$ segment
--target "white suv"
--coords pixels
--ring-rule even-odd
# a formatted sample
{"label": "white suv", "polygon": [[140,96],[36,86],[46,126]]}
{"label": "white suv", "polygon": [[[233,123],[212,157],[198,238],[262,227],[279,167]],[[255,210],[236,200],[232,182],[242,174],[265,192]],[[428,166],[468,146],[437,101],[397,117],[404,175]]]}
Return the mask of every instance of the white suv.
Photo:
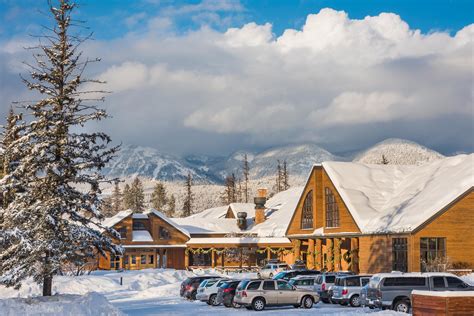
{"label": "white suv", "polygon": [[284,263],[268,263],[262,268],[260,270],[256,275],[260,278],[271,278],[279,272],[289,270],[289,268],[288,264]]}
{"label": "white suv", "polygon": [[196,297],[196,299],[207,303],[208,305],[212,305],[215,306],[219,304],[217,301],[217,294],[219,286],[223,284],[224,282],[230,280],[226,278],[219,279],[215,278],[216,279],[207,279],[202,281],[199,286],[197,290]]}

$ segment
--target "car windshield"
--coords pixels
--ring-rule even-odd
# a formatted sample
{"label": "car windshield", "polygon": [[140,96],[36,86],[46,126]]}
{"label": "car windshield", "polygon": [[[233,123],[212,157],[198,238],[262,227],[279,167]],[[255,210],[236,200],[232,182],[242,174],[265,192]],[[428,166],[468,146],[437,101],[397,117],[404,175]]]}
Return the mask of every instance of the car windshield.
{"label": "car windshield", "polygon": [[205,287],[207,282],[207,280],[203,280],[199,285],[199,287]]}
{"label": "car windshield", "polygon": [[237,289],[239,291],[245,289],[247,285],[250,281],[249,280],[245,280],[243,281],[242,281],[238,284]]}
{"label": "car windshield", "polygon": [[279,279],[283,278],[286,274],[286,272],[280,272],[276,274],[273,278],[274,279]]}

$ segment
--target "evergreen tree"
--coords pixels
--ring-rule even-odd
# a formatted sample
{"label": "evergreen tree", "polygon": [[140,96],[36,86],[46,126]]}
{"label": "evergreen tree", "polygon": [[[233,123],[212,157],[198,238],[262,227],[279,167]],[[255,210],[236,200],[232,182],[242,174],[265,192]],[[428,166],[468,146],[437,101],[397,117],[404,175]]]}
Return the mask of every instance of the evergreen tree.
{"label": "evergreen tree", "polygon": [[277,193],[282,191],[282,185],[283,183],[282,178],[283,173],[282,172],[282,168],[280,160],[277,161],[277,166],[276,183],[276,188],[275,190]]}
{"label": "evergreen tree", "polygon": [[122,195],[122,208],[127,210],[132,208],[133,206],[133,201],[131,189],[129,184],[125,184]]}
{"label": "evergreen tree", "polygon": [[114,213],[112,198],[111,196],[107,196],[103,198],[101,202],[101,212],[104,217],[110,217],[115,215],[116,213],[115,211]]}
{"label": "evergreen tree", "polygon": [[287,162],[288,161],[284,160],[282,171],[282,186],[283,190],[287,190],[290,188],[289,181],[289,174],[287,166]]}
{"label": "evergreen tree", "polygon": [[[87,93],[81,84],[94,82],[83,78],[83,72],[90,60],[81,61],[78,46],[84,41],[69,33],[69,27],[75,23],[70,16],[76,5],[67,0],[59,0],[56,6],[50,5],[50,11],[55,23],[51,34],[38,45],[39,52],[34,54],[36,65],[32,66],[31,79],[22,79],[26,86],[42,95],[42,99],[32,104],[22,103],[21,107],[29,121],[20,123],[22,137],[7,146],[6,151],[13,153],[15,167],[0,181],[0,191],[12,193],[12,199],[7,207],[0,210],[3,223],[0,235],[0,284],[19,288],[23,280],[30,277],[43,286],[43,295],[51,296],[53,278],[65,262],[84,262],[108,251],[113,255],[122,253],[121,247],[114,245],[109,236],[119,237],[116,231],[102,226],[101,204],[99,183],[107,180],[99,173],[118,150],[117,146],[109,149],[110,137],[103,133],[83,133],[81,127],[92,121],[99,121],[107,117],[106,112],[95,105],[87,102]],[[87,189],[77,190],[78,185],[87,186]]]}
{"label": "evergreen tree", "polygon": [[225,178],[225,188],[223,193],[222,194],[222,202],[227,205],[233,203],[235,203],[237,200],[237,198],[236,181],[235,174],[233,173]]}
{"label": "evergreen tree", "polygon": [[120,181],[115,181],[114,185],[114,189],[111,198],[111,211],[113,212],[113,216],[114,215],[121,211],[122,209],[123,202],[122,193],[120,189],[119,182]]}
{"label": "evergreen tree", "polygon": [[165,207],[168,202],[167,199],[166,190],[163,184],[159,182],[156,184],[153,192],[151,198],[152,207],[156,209],[157,210],[161,211],[165,210]]}
{"label": "evergreen tree", "polygon": [[249,176],[250,168],[249,166],[248,157],[246,153],[244,156],[243,169],[244,185],[243,192],[245,204],[249,202]]}
{"label": "evergreen tree", "polygon": [[185,197],[183,204],[183,217],[187,217],[191,215],[192,213],[192,209],[193,205],[194,197],[192,190],[192,185],[193,185],[191,173],[188,173],[185,183],[186,190]]}
{"label": "evergreen tree", "polygon": [[166,215],[169,217],[174,217],[174,216],[176,212],[176,200],[174,195],[172,194],[169,199],[168,204]]}
{"label": "evergreen tree", "polygon": [[129,208],[135,212],[143,212],[145,208],[145,201],[144,190],[143,185],[141,181],[137,176],[132,183],[131,187],[130,185],[129,195],[130,193],[128,209]]}

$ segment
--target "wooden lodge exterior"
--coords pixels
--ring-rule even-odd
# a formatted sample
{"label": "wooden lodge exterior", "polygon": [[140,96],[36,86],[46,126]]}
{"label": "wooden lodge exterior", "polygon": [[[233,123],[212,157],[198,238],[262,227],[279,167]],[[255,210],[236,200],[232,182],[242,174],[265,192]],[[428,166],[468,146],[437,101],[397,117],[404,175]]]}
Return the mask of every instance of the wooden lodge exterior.
{"label": "wooden lodge exterior", "polygon": [[139,215],[126,210],[107,220],[107,225],[113,227],[123,235],[120,241],[126,250],[124,256],[111,261],[108,257],[99,259],[99,269],[133,269],[166,267],[178,269],[191,268],[253,269],[268,259],[279,259],[291,264],[298,260],[304,260],[308,268],[329,271],[351,270],[357,273],[372,273],[396,271],[423,271],[427,264],[443,264],[448,257],[450,262],[474,268],[474,231],[472,227],[474,220],[474,154],[447,158],[422,166],[401,166],[369,165],[341,162],[329,162],[314,166],[304,187],[294,188],[277,194],[268,200],[256,198],[257,204],[237,203],[204,211],[186,218],[167,218],[155,209]]}

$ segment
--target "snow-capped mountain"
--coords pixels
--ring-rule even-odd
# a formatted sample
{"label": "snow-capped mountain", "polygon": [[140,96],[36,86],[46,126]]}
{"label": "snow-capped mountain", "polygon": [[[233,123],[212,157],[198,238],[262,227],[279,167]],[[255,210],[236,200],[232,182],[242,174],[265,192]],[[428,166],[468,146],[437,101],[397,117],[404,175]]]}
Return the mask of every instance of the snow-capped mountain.
{"label": "snow-capped mountain", "polygon": [[357,155],[354,160],[356,162],[360,162],[370,164],[381,164],[384,156],[388,164],[405,165],[419,165],[445,157],[437,152],[419,144],[418,143],[406,140],[391,138],[378,143]]}
{"label": "snow-capped mountain", "polygon": [[[105,169],[105,173],[110,177],[128,178],[138,176],[165,181],[183,181],[190,171],[196,183],[222,183],[226,176],[235,173],[237,177],[241,176],[244,157],[246,153],[250,166],[250,179],[258,179],[275,176],[278,160],[282,162],[286,160],[290,177],[306,177],[313,164],[328,161],[350,161],[352,157],[344,157],[335,155],[324,149],[314,144],[301,144],[273,148],[259,153],[244,151],[238,151],[227,157],[200,155],[191,155],[180,157],[163,153],[153,148],[128,145],[122,146],[117,158]],[[438,153],[414,142],[398,139],[388,139],[356,155],[354,161],[366,163],[381,163],[383,155],[390,164],[420,164],[444,157]]]}

